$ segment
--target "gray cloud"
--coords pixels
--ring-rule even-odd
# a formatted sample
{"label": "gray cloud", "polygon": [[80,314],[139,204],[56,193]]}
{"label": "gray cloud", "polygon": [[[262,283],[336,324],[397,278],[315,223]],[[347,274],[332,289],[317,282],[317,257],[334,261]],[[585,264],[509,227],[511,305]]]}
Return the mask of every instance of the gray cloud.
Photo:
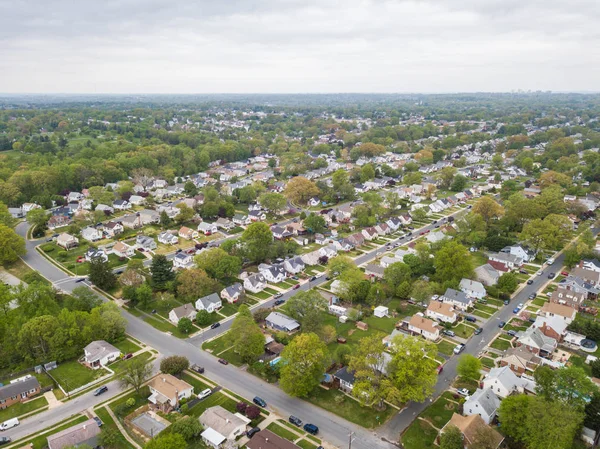
{"label": "gray cloud", "polygon": [[14,2],[0,0],[0,92],[165,92],[408,92],[505,91],[517,88],[572,91],[597,90],[600,71],[600,2],[593,0],[436,0],[406,1],[344,0],[239,0],[176,2],[161,0],[123,0],[95,1],[37,0]]}

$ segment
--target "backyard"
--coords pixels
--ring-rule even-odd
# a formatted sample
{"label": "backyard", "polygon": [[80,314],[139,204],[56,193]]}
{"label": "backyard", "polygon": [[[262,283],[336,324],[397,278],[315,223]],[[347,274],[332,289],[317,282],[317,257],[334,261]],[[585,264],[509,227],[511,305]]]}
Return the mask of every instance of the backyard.
{"label": "backyard", "polygon": [[66,391],[71,391],[87,384],[105,375],[110,373],[106,370],[101,368],[96,370],[88,368],[76,361],[61,362],[57,368],[49,372]]}

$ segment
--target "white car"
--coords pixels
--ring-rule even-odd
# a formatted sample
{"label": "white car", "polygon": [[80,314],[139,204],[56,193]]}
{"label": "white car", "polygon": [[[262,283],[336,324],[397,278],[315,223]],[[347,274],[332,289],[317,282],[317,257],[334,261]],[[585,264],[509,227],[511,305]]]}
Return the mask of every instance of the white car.
{"label": "white car", "polygon": [[550,258],[547,260],[547,264],[550,265],[552,265],[555,261],[555,259],[554,258]]}
{"label": "white car", "polygon": [[437,295],[433,295],[431,298],[431,300],[438,300],[439,296],[440,295],[435,294]]}
{"label": "white car", "polygon": [[465,388],[460,388],[462,389],[458,389],[457,392],[458,394],[465,397],[469,396],[469,391]]}
{"label": "white car", "polygon": [[209,396],[212,392],[212,390],[210,389],[205,389],[197,395],[198,399],[203,399]]}
{"label": "white car", "polygon": [[538,276],[542,276],[543,275],[543,271],[540,270],[536,272],[537,277]]}
{"label": "white car", "polygon": [[458,354],[462,352],[464,350],[465,346],[465,345],[461,343],[462,344],[458,344],[453,350],[454,354]]}

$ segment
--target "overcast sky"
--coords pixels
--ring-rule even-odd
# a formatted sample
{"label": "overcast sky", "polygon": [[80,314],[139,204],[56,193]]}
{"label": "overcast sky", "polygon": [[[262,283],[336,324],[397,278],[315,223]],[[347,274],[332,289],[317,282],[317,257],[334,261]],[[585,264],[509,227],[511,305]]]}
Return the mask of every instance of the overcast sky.
{"label": "overcast sky", "polygon": [[600,0],[454,0],[386,1],[350,0],[87,0],[0,0],[0,92],[129,93],[376,92],[455,92],[528,90],[579,91],[600,91]]}

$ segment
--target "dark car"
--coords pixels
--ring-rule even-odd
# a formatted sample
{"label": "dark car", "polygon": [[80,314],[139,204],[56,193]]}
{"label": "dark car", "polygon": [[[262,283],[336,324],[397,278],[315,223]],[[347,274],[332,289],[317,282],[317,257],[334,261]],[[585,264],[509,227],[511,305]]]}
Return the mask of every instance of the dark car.
{"label": "dark car", "polygon": [[508,335],[512,336],[516,336],[517,332],[514,330],[510,330],[506,332],[508,333]]}
{"label": "dark car", "polygon": [[530,280],[527,280],[527,285],[531,285],[533,284],[533,280],[532,279],[528,279]]}
{"label": "dark car", "polygon": [[87,279],[85,278],[80,278],[75,281],[77,283],[83,282]]}
{"label": "dark car", "polygon": [[98,396],[108,391],[108,387],[107,386],[103,386],[99,388],[97,388],[94,392],[94,396]]}
{"label": "dark car", "polygon": [[281,304],[285,303],[285,300],[283,299],[276,299],[278,300],[274,301],[274,305],[277,306],[281,305]]}
{"label": "dark car", "polygon": [[521,309],[518,307],[517,307],[513,309],[513,313],[518,314]]}
{"label": "dark car", "polygon": [[310,279],[311,282],[317,280],[317,277],[316,276],[312,276]]}
{"label": "dark car", "polygon": [[97,423],[98,427],[100,427],[104,424],[103,423],[99,417],[95,416],[93,418],[96,423]]}
{"label": "dark car", "polygon": [[123,360],[127,360],[133,357],[133,353],[129,353],[125,355],[124,354]]}
{"label": "dark car", "polygon": [[527,270],[523,269],[519,269],[519,273],[522,274],[528,274]]}
{"label": "dark car", "polygon": [[303,429],[307,432],[313,435],[315,435],[317,434],[319,430],[317,426],[313,424],[308,423],[304,425]]}
{"label": "dark car", "polygon": [[2,445],[10,443],[13,440],[9,437],[0,437],[0,445]]}
{"label": "dark car", "polygon": [[505,300],[504,301],[504,305],[508,305],[510,301],[507,299]]}
{"label": "dark car", "polygon": [[257,396],[253,398],[253,402],[257,405],[264,408],[267,406],[266,402],[261,398]]}
{"label": "dark car", "polygon": [[201,374],[205,372],[205,369],[202,367],[196,364],[193,364],[191,367],[192,370],[196,372]]}
{"label": "dark car", "polygon": [[221,324],[218,322],[214,323],[209,327],[212,329],[214,329],[220,327]]}
{"label": "dark car", "polygon": [[531,300],[535,299],[537,295],[536,293],[533,293],[529,295],[529,299]]}
{"label": "dark car", "polygon": [[296,284],[293,288],[294,289],[299,289],[300,288],[300,284]]}
{"label": "dark car", "polygon": [[472,316],[465,316],[465,320],[471,322],[476,322],[476,318]]}
{"label": "dark car", "polygon": [[476,330],[475,328],[474,334],[477,335],[481,334],[483,330],[482,328],[477,328]]}
{"label": "dark car", "polygon": [[249,438],[251,438],[262,429],[258,428],[260,427],[254,427],[246,432],[246,436]]}
{"label": "dark car", "polygon": [[228,365],[229,363],[228,361],[222,358],[218,359],[218,362],[224,365]]}
{"label": "dark car", "polygon": [[500,321],[498,325],[499,328],[503,328],[506,324],[506,322],[504,321]]}
{"label": "dark car", "polygon": [[292,415],[289,418],[289,422],[299,427],[302,425],[302,421],[298,418]]}
{"label": "dark car", "polygon": [[551,272],[548,276],[547,275],[548,279],[552,279],[557,275],[553,272]]}

